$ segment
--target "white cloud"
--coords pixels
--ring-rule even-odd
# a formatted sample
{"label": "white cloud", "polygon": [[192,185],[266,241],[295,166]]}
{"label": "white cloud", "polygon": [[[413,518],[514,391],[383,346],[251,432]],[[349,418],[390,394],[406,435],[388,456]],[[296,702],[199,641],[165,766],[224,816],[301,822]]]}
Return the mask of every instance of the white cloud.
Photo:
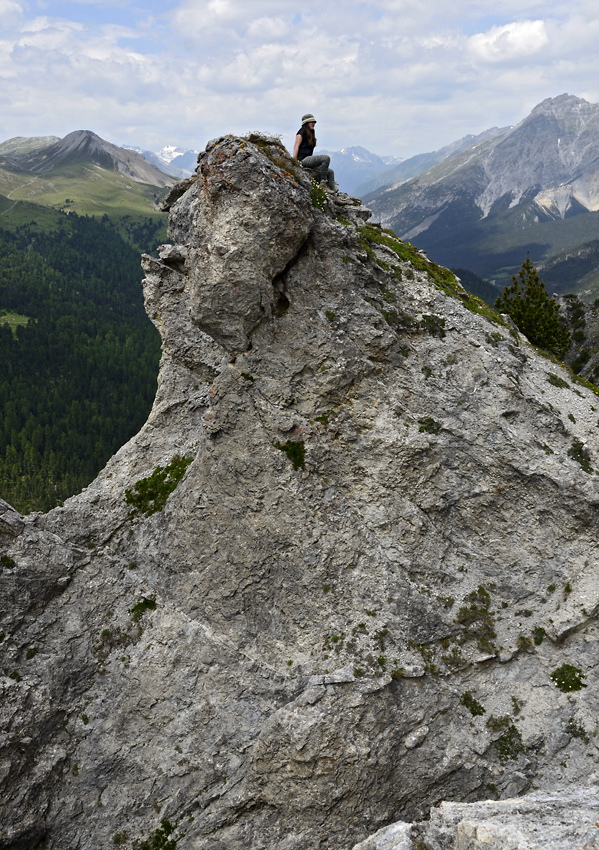
{"label": "white cloud", "polygon": [[7,27],[13,25],[19,19],[23,12],[23,8],[21,4],[15,0],[0,0],[0,25]]}
{"label": "white cloud", "polygon": [[248,36],[252,38],[261,40],[274,39],[280,39],[289,33],[289,26],[281,17],[262,17],[253,20],[249,25],[247,31]]}
{"label": "white cloud", "polygon": [[379,153],[411,154],[435,149],[466,134],[519,121],[540,100],[566,91],[599,100],[599,60],[596,49],[599,25],[591,0],[575,0],[572,10],[563,0],[504,0],[499,14],[491,0],[428,0],[424,4],[395,0],[305,0],[301,6],[279,0],[184,0],[173,10],[150,15],[148,10],[120,17],[117,2],[94,23],[96,4],[81,4],[68,22],[48,15],[27,20],[18,2],[0,0],[0,16],[12,8],[15,15],[0,37],[0,136],[62,134],[86,126],[113,141],[134,143],[157,150],[169,141],[197,148],[215,134],[260,129],[281,133],[290,146],[302,113],[313,110],[318,116],[319,143],[330,149],[359,144]]}
{"label": "white cloud", "polygon": [[184,0],[170,15],[174,27],[183,37],[198,36],[205,32],[218,30],[233,32],[240,38],[249,27],[255,26],[258,21],[278,20],[282,22],[284,17],[293,18],[298,10],[289,5],[288,14],[281,16],[282,3],[275,0],[219,0]]}
{"label": "white cloud", "polygon": [[471,37],[468,42],[469,49],[475,58],[484,62],[496,62],[511,61],[520,57],[525,58],[533,55],[545,47],[549,43],[544,20],[535,20],[510,23],[503,26],[495,26],[486,32],[477,34]]}

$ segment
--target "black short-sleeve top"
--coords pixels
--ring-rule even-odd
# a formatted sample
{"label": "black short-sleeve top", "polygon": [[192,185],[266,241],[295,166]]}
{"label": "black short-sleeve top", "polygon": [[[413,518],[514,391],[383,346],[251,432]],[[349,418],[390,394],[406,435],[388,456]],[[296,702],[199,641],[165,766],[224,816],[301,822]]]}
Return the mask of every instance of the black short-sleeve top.
{"label": "black short-sleeve top", "polygon": [[302,126],[296,135],[300,135],[302,137],[302,141],[300,144],[298,154],[298,159],[300,161],[306,157],[311,156],[314,150],[315,145],[310,145],[307,140],[307,131],[306,127]]}

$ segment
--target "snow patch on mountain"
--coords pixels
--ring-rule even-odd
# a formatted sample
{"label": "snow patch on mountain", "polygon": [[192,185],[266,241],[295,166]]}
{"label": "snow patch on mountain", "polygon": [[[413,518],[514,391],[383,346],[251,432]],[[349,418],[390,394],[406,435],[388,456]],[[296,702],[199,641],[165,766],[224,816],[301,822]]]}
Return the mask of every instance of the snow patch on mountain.
{"label": "snow patch on mountain", "polygon": [[159,157],[169,163],[178,158],[183,157],[189,154],[193,154],[196,158],[199,151],[197,150],[186,149],[173,145],[165,145],[157,154]]}

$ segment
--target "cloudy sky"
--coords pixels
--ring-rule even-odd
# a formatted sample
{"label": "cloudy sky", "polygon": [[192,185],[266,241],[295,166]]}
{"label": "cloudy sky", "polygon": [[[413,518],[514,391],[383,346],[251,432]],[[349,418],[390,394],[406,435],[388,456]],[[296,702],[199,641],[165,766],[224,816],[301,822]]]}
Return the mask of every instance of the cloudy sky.
{"label": "cloudy sky", "polygon": [[303,112],[317,114],[319,146],[333,150],[359,144],[376,153],[406,157],[442,146],[466,134],[519,122],[540,100],[567,92],[594,102],[599,102],[599,13],[596,0],[419,0],[304,0],[300,3],[281,0],[57,0],[0,0],[0,141],[16,136],[65,135],[74,129],[90,129],[112,142],[157,150],[168,143],[199,149],[214,135],[259,129],[280,133],[289,148]]}

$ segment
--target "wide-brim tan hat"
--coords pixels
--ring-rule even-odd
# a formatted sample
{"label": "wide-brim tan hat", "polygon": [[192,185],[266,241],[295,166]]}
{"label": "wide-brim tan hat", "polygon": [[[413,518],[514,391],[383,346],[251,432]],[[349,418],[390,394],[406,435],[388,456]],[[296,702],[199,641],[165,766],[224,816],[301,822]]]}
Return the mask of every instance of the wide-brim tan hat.
{"label": "wide-brim tan hat", "polygon": [[308,114],[303,115],[301,120],[302,122],[302,126],[307,123],[312,122],[316,123],[316,119],[315,119],[314,115],[308,113]]}

